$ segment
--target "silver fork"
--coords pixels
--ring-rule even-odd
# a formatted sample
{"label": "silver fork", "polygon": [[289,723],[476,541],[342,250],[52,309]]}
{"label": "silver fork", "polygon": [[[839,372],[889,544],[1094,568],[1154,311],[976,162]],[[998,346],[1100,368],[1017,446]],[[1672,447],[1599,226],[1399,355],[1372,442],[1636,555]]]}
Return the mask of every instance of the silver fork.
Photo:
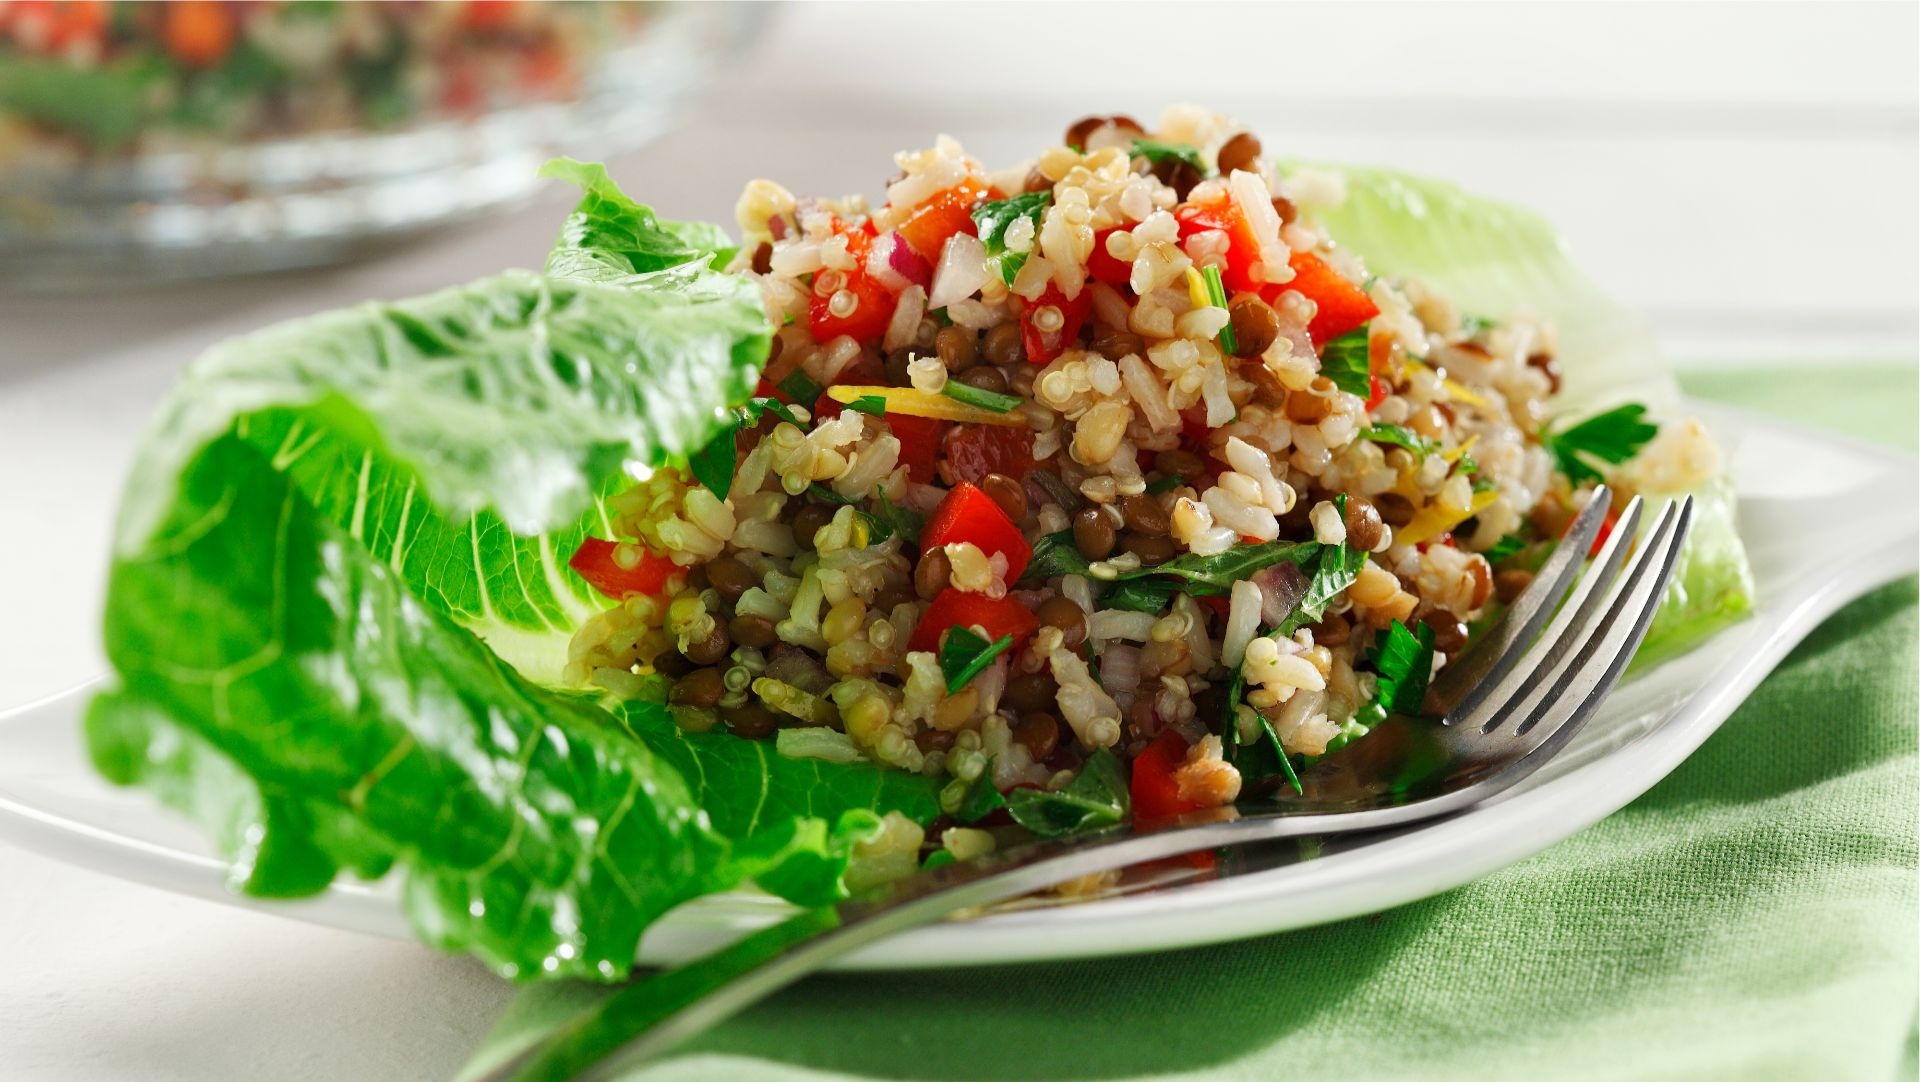
{"label": "silver fork", "polygon": [[563,1079],[646,1060],[834,960],[885,936],[1082,877],[1185,854],[1283,839],[1396,828],[1462,811],[1513,786],[1562,749],[1612,690],[1647,631],[1692,524],[1692,499],[1665,506],[1644,538],[1636,538],[1643,506],[1631,500],[1590,567],[1583,560],[1605,521],[1611,494],[1601,487],[1503,620],[1434,680],[1428,703],[1441,720],[1394,717],[1301,774],[1301,791],[1223,819],[1219,810],[1187,816],[1149,834],[1119,829],[1100,835],[1048,841],[919,874],[834,906],[803,912],[707,956],[630,985],[480,1076],[484,1080]]}

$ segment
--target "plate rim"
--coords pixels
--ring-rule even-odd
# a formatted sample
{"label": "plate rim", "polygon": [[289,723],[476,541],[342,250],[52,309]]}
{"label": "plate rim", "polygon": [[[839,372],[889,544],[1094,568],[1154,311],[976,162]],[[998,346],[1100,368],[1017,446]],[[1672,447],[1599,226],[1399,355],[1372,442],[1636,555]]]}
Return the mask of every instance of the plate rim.
{"label": "plate rim", "polygon": [[[835,970],[866,971],[1048,962],[1143,953],[1234,941],[1381,911],[1450,890],[1545,849],[1612,814],[1656,785],[1706,741],[1792,649],[1842,605],[1920,568],[1920,533],[1909,523],[1895,526],[1881,543],[1795,593],[1781,612],[1769,612],[1763,597],[1753,616],[1727,633],[1743,630],[1754,648],[1714,669],[1705,683],[1657,727],[1556,778],[1367,846],[1278,870],[1287,874],[1285,890],[1276,891],[1271,871],[1082,905],[1003,912],[973,920],[932,925],[877,943],[840,961]],[[0,838],[56,860],[159,889],[336,928],[417,942],[387,879],[375,884],[342,879],[311,899],[263,902],[227,889],[227,865],[217,857],[175,849],[35,807],[0,790]],[[772,898],[726,895],[693,902],[656,922],[642,942],[642,962],[657,963],[695,956],[777,918],[787,907]],[[1920,458],[1848,436],[1717,403],[1686,398],[1686,408],[1747,436],[1775,431],[1850,451],[1912,476],[1920,472]],[[0,713],[0,727],[42,712],[81,715],[80,698],[105,678],[101,677]]]}

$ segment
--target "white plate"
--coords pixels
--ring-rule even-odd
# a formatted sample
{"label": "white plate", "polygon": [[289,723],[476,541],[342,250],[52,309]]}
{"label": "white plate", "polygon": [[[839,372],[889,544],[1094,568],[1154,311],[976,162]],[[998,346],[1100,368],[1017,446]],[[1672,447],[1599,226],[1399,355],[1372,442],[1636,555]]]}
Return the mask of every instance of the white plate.
{"label": "white plate", "polygon": [[[1447,890],[1546,848],[1618,809],[1654,785],[1706,739],[1797,641],[1842,604],[1877,585],[1915,570],[1920,533],[1911,496],[1920,481],[1914,458],[1736,411],[1693,403],[1726,447],[1741,502],[1741,531],[1752,557],[1759,598],[1754,615],[1695,651],[1639,677],[1617,691],[1568,751],[1514,791],[1460,816],[1263,872],[1073,906],[1021,910],[921,929],[872,946],[843,963],[853,969],[949,966],[1119,954],[1231,940],[1370,913]],[[410,939],[391,884],[339,883],[315,899],[296,903],[257,902],[226,890],[223,865],[196,830],[156,806],[143,792],[109,787],[86,764],[78,723],[90,689],[83,688],[0,716],[0,836],[62,860],[165,889],[356,931]],[[730,894],[691,903],[663,919],[645,939],[643,959],[667,962],[700,953],[781,915],[784,905],[766,897]]]}

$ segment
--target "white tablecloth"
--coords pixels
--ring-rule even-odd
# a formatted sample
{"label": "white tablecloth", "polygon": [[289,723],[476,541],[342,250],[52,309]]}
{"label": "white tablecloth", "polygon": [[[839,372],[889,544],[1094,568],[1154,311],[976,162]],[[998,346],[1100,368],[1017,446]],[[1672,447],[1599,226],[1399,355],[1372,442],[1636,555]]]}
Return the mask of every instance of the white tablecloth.
{"label": "white tablecloth", "polygon": [[[1651,313],[1671,353],[1695,363],[1912,357],[1916,351],[1916,9],[1910,5],[1596,6],[1026,6],[783,8],[763,37],[674,133],[614,169],[631,192],[674,216],[730,221],[733,195],[749,176],[771,175],[799,192],[879,191],[893,152],[946,130],[991,163],[1023,156],[1087,111],[1153,114],[1168,101],[1208,103],[1246,120],[1275,152],[1425,170],[1535,207],[1560,224],[1580,261],[1603,283]],[[151,891],[0,847],[0,1078],[357,1079],[446,1077],[491,1023],[510,992],[467,960]],[[532,207],[368,264],[333,270],[98,296],[0,297],[0,710],[54,693],[102,671],[95,635],[111,508],[145,416],[184,363],[210,342],[275,320],[369,297],[418,293],[508,265],[537,266],[568,198],[555,188]]]}

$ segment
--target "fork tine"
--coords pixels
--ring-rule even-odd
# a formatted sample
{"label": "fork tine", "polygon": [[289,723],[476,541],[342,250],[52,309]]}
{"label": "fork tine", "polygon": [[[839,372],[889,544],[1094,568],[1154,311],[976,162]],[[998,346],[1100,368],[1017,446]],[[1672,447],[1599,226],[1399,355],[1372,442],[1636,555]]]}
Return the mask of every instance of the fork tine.
{"label": "fork tine", "polygon": [[[1489,733],[1502,725],[1541,683],[1541,675],[1548,672],[1580,641],[1580,633],[1590,622],[1621,569],[1635,537],[1645,505],[1636,497],[1622,512],[1604,546],[1580,579],[1570,598],[1554,614],[1546,631],[1532,641],[1515,645],[1513,651],[1521,655],[1508,663],[1508,675],[1474,700],[1469,708],[1447,718],[1450,725]],[[1575,567],[1586,552],[1581,549],[1575,559]],[[1528,652],[1536,643],[1544,645]]]}
{"label": "fork tine", "polygon": [[1669,503],[1633,564],[1599,632],[1593,636],[1590,646],[1551,684],[1553,691],[1515,732],[1529,746],[1519,770],[1529,772],[1564,747],[1613,689],[1645,638],[1677,565],[1692,526],[1694,506],[1691,496],[1677,504]]}
{"label": "fork tine", "polygon": [[1605,612],[1596,622],[1590,619],[1577,628],[1569,628],[1564,637],[1548,646],[1549,660],[1538,669],[1539,676],[1517,698],[1508,715],[1521,718],[1513,732],[1521,736],[1532,728],[1554,699],[1563,696],[1569,674],[1580,672],[1596,657],[1604,657],[1602,651],[1650,563],[1656,562],[1668,541],[1679,510],[1677,504],[1668,503],[1651,529],[1645,545],[1620,572],[1620,587],[1616,592],[1607,586],[1596,591],[1592,606],[1596,611],[1604,600],[1607,604]]}
{"label": "fork tine", "polygon": [[1440,705],[1440,713],[1449,717],[1471,713],[1516,665],[1579,578],[1581,566],[1601,528],[1612,499],[1612,492],[1604,485],[1597,488],[1556,549],[1539,569],[1532,583],[1512,605],[1482,643],[1442,670],[1429,690]]}

